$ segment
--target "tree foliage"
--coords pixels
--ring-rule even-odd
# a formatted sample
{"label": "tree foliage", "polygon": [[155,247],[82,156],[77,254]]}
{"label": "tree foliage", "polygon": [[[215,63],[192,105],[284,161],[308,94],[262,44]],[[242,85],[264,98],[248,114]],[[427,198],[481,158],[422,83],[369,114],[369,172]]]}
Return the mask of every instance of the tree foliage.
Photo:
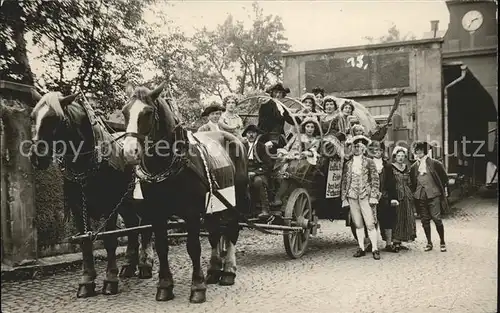
{"label": "tree foliage", "polygon": [[[284,28],[280,17],[265,14],[255,2],[249,15],[252,23],[248,26],[230,16],[213,30],[202,29],[189,39],[167,20],[168,10],[157,10],[160,22],[145,21],[145,13],[155,4],[168,2],[164,0],[101,0],[89,1],[69,0],[49,1],[37,0],[27,1],[5,0],[0,11],[0,29],[0,78],[36,86],[46,91],[61,91],[64,95],[79,90],[85,93],[90,93],[104,112],[109,113],[122,106],[125,100],[125,88],[127,84],[152,86],[167,81],[167,86],[164,97],[175,98],[181,117],[189,123],[199,118],[202,110],[201,99],[216,95],[221,99],[229,93],[247,94],[253,91],[261,91],[282,75],[281,53],[290,49],[284,36]],[[42,73],[38,77],[32,73],[32,68],[36,69],[36,65],[42,65]],[[145,72],[149,72],[149,81],[145,81]]]}
{"label": "tree foliage", "polygon": [[[42,53],[37,60],[45,64],[45,70],[41,77],[35,77],[34,82],[48,90],[56,90],[66,94],[79,90],[95,93],[101,103],[105,103],[112,107],[117,95],[126,81],[140,76],[140,68],[142,64],[141,38],[144,34],[145,24],[143,17],[144,7],[154,1],[130,0],[107,0],[85,1],[72,0],[50,1],[17,1],[9,0],[4,3],[2,10],[2,18],[9,22],[16,35],[25,39],[29,33],[32,45]],[[17,57],[16,51],[23,49],[20,40],[16,40],[14,48],[5,45],[1,47],[6,50],[6,60],[2,64],[2,79],[6,79],[30,83],[29,78],[21,78],[18,76],[29,77],[29,65],[24,65],[25,71],[20,68],[21,60],[28,57]],[[12,33],[7,29],[0,32],[1,38],[7,41]],[[16,20],[20,15],[25,25],[16,25]],[[22,10],[13,10],[17,5]]]}
{"label": "tree foliage", "polygon": [[[211,78],[214,93],[222,97],[226,92],[244,94],[248,89],[262,90],[272,81],[280,77],[282,73],[281,53],[289,50],[290,46],[286,43],[287,39],[284,35],[284,28],[280,17],[271,15],[265,15],[257,3],[253,3],[251,17],[252,25],[249,29],[245,28],[243,21],[235,21],[231,15],[212,32],[202,28],[193,38],[193,45],[197,54],[196,58],[203,69],[206,76]],[[230,77],[236,76],[236,81],[232,81]]]}
{"label": "tree foliage", "polygon": [[403,41],[415,40],[416,36],[412,33],[410,32],[403,35],[401,33],[395,24],[393,24],[388,30],[386,35],[381,36],[377,38],[371,37],[372,36],[368,36],[362,37],[366,40],[371,44],[380,43],[398,42]]}
{"label": "tree foliage", "polygon": [[35,2],[22,2],[14,0],[6,0],[1,4],[0,11],[0,38],[0,80],[7,80],[32,85],[34,80],[27,54],[27,50],[25,36],[29,19],[34,9]]}

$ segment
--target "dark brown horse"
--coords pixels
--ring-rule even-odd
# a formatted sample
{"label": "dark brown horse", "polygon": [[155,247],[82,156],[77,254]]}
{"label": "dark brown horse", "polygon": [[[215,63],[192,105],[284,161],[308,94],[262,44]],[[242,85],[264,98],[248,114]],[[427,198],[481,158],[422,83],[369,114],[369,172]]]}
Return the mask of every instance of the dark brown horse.
{"label": "dark brown horse", "polygon": [[[158,97],[163,89],[163,84],[152,91],[142,86],[130,91],[130,100],[123,108],[126,124],[126,137],[124,143],[124,158],[127,164],[137,165],[136,172],[142,180],[141,184],[145,203],[146,213],[152,219],[155,236],[155,246],[160,264],[156,300],[165,301],[173,299],[173,279],[169,264],[166,221],[172,214],[181,217],[185,220],[188,234],[187,241],[187,250],[193,265],[190,302],[199,303],[206,301],[206,283],[218,283],[222,285],[233,285],[236,273],[235,245],[239,236],[238,211],[248,209],[248,185],[246,147],[234,136],[225,132],[188,133],[181,125],[177,124],[171,109],[164,101],[159,101]],[[211,212],[206,203],[207,193],[215,189],[228,192],[226,198],[234,200],[235,208]],[[206,282],[201,265],[201,247],[199,235],[202,224],[200,218],[204,218],[204,226],[208,230],[212,253]],[[227,246],[227,253],[224,262],[216,252],[221,236]]]}
{"label": "dark brown horse", "polygon": [[[88,111],[93,111],[90,106],[85,107],[75,101],[77,94],[64,97],[57,93],[49,93],[41,97],[36,91],[33,95],[38,102],[32,112],[35,128],[30,154],[30,158],[34,167],[42,170],[47,169],[54,157],[58,157],[64,176],[64,194],[67,212],[73,215],[78,232],[82,234],[90,231],[90,219],[106,218],[105,230],[116,230],[117,212],[121,215],[127,227],[139,226],[139,218],[133,209],[132,203],[126,193],[133,186],[132,168],[119,165],[120,155],[114,156],[110,153],[104,154],[100,148],[109,148],[115,143],[98,123],[92,126]],[[141,235],[142,243],[140,253],[137,233],[128,235],[127,263],[122,269],[122,277],[132,277],[139,265],[139,278],[152,278],[152,259],[151,232]],[[83,298],[95,295],[95,284],[96,272],[94,264],[92,241],[86,239],[81,245],[83,257],[83,275],[80,282],[77,297]],[[118,290],[118,272],[116,258],[117,238],[107,237],[103,241],[107,252],[107,270],[102,291],[105,295],[117,294]],[[96,134],[100,134],[100,140],[96,139]]]}

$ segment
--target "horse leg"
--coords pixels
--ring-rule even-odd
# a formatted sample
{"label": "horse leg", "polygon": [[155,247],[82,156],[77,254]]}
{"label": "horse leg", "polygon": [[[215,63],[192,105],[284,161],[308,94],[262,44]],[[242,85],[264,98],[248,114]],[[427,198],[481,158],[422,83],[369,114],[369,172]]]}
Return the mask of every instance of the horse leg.
{"label": "horse leg", "polygon": [[228,211],[224,211],[223,217],[227,218],[226,225],[224,232],[224,237],[226,244],[227,249],[226,254],[224,260],[224,268],[222,272],[221,278],[218,285],[229,286],[234,285],[235,281],[236,273],[236,243],[238,239],[239,235],[239,226],[237,216],[232,212]]}
{"label": "horse leg", "polygon": [[240,228],[239,225],[239,216],[240,212],[244,212],[248,208],[249,202],[248,176],[246,170],[246,165],[242,162],[236,162],[237,165],[235,175],[235,187],[236,205],[235,210],[227,209],[221,212],[219,221],[219,225],[224,224],[223,234],[226,244],[226,253],[224,257],[224,266],[219,283],[219,285],[229,286],[235,284],[236,270],[236,244],[239,237]]}
{"label": "horse leg", "polygon": [[[134,277],[136,272],[139,259],[139,241],[137,233],[132,233],[127,236],[128,239],[126,253],[126,264],[121,267],[120,274],[120,278],[127,278]],[[122,214],[126,228],[133,227],[139,225],[139,219],[137,215],[133,213],[128,210]]]}
{"label": "horse leg", "polygon": [[211,257],[209,262],[209,266],[207,270],[207,274],[206,281],[207,284],[217,284],[219,281],[221,276],[223,264],[223,260],[220,256],[219,246],[219,242],[221,237],[221,233],[220,228],[216,227],[214,220],[213,214],[205,215],[205,227],[208,231],[209,235],[208,237],[211,248]]}
{"label": "horse leg", "polygon": [[156,301],[168,301],[173,299],[174,297],[173,289],[174,285],[173,277],[170,268],[168,258],[168,249],[169,251],[167,236],[167,230],[165,218],[158,221],[153,222],[153,229],[155,236],[155,243],[156,251],[159,261],[159,271],[158,273],[159,281],[157,286]]}
{"label": "horse leg", "polygon": [[[93,252],[93,242],[89,239],[85,239],[80,245],[82,252],[82,261],[83,273],[79,285],[77,293],[77,298],[83,298],[92,297],[97,295],[95,289],[96,286],[95,281],[96,276],[97,276],[95,268]],[[84,233],[83,218],[81,212],[73,212],[77,223],[77,229],[80,233]],[[90,226],[90,220],[91,219],[87,218],[86,224]]]}
{"label": "horse leg", "polygon": [[152,278],[153,274],[153,265],[154,261],[153,258],[152,237],[152,231],[148,230],[141,234],[141,243],[139,255],[139,279],[147,279]]}
{"label": "horse leg", "polygon": [[[104,246],[106,250],[107,254],[107,263],[106,276],[103,283],[102,293],[105,295],[114,295],[118,293],[118,271],[116,251],[118,244],[118,239],[113,236],[108,236],[103,239]],[[105,227],[106,231],[111,231],[116,229],[116,214],[108,220]]]}
{"label": "horse leg", "polygon": [[187,250],[192,262],[193,269],[192,278],[190,299],[189,299],[191,303],[202,303],[206,301],[206,289],[205,278],[201,266],[201,245],[199,236],[200,232],[201,224],[199,215],[196,214],[186,219],[188,236],[187,239]]}

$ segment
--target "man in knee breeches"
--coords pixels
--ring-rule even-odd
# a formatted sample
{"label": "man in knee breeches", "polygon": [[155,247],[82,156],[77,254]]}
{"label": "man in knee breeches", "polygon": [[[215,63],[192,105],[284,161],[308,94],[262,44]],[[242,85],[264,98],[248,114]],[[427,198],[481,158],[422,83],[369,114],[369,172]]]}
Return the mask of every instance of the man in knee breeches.
{"label": "man in knee breeches", "polygon": [[247,140],[245,144],[247,148],[248,156],[248,165],[251,195],[253,204],[255,202],[255,208],[260,211],[259,218],[265,218],[269,217],[269,192],[268,194],[269,179],[272,172],[273,163],[270,156],[266,152],[266,148],[264,144],[256,138],[263,132],[255,125],[249,125],[243,132],[242,134]]}
{"label": "man in knee breeches", "polygon": [[414,154],[418,160],[410,167],[410,177],[411,187],[414,194],[415,205],[420,216],[423,229],[428,242],[425,251],[429,251],[433,249],[431,237],[431,231],[430,220],[434,222],[437,231],[440,238],[440,250],[445,253],[446,247],[444,236],[444,227],[441,218],[441,212],[442,206],[447,206],[447,193],[448,177],[446,172],[442,163],[428,156],[428,152],[430,148],[429,144],[425,142],[417,142],[414,146]]}
{"label": "man in knee breeches", "polygon": [[368,228],[368,235],[372,245],[372,252],[374,260],[380,260],[380,255],[377,244],[378,236],[376,225],[376,207],[380,198],[379,181],[379,176],[374,161],[370,158],[363,155],[370,140],[361,134],[352,138],[353,150],[353,157],[345,163],[343,172],[342,183],[342,206],[345,207],[349,206],[352,219],[356,227],[356,231],[359,247],[357,251],[353,256],[360,257],[365,255],[364,239],[365,235],[364,227]]}

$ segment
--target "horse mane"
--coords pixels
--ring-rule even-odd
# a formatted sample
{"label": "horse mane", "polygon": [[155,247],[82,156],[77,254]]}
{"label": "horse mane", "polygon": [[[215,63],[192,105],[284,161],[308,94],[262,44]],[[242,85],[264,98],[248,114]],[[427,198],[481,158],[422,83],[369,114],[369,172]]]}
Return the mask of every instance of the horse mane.
{"label": "horse mane", "polygon": [[33,112],[37,112],[41,107],[44,103],[54,110],[57,116],[62,118],[65,115],[62,107],[59,101],[59,98],[62,97],[62,93],[58,92],[49,92],[42,96],[42,97],[35,106],[33,110]]}

